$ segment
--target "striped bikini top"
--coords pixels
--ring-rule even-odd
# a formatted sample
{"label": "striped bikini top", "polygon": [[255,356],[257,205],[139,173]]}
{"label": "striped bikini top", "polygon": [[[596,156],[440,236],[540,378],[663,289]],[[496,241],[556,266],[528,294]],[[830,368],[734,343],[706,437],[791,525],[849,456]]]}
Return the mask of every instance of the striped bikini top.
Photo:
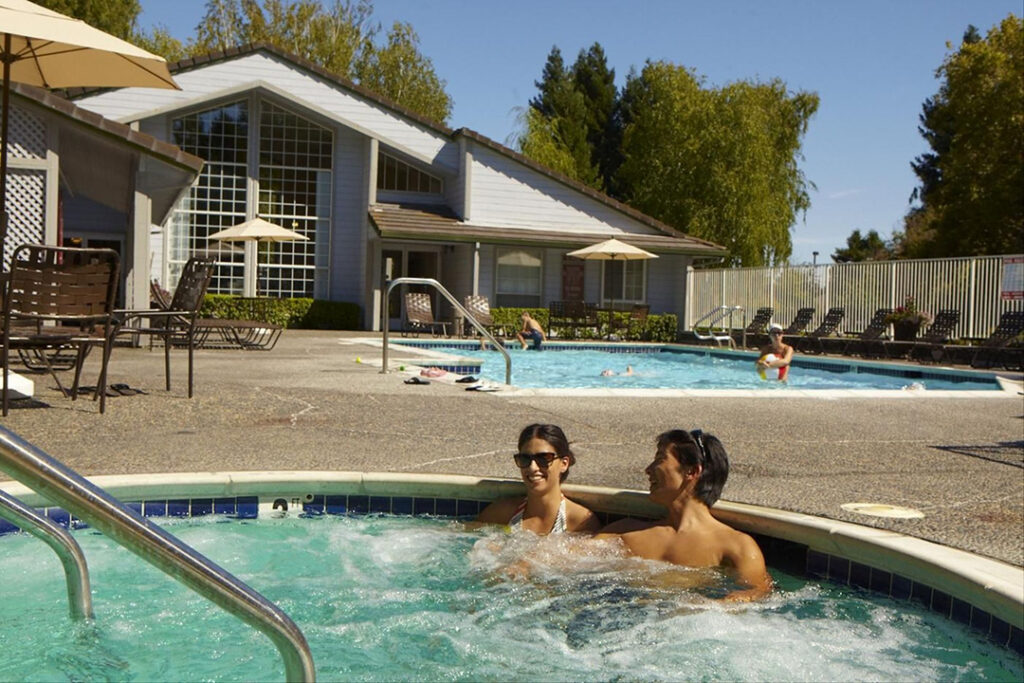
{"label": "striped bikini top", "polygon": [[[560,503],[557,515],[552,527],[548,533],[553,534],[566,533],[566,501],[563,495]],[[521,529],[522,519],[526,506],[525,498],[517,508],[509,523],[510,530],[515,531]]]}

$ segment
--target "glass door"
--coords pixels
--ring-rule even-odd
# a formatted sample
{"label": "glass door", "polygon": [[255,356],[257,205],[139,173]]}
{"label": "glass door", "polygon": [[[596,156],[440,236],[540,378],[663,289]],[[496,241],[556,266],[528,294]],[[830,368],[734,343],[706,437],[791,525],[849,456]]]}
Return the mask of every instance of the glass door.
{"label": "glass door", "polygon": [[[440,253],[435,250],[421,250],[406,248],[382,249],[382,268],[386,268],[387,259],[392,259],[392,280],[400,277],[439,278]],[[427,292],[431,297],[433,311],[436,319],[438,316],[439,295],[434,288],[426,285],[402,285],[392,290],[388,300],[388,308],[389,330],[402,330],[405,322],[403,301],[406,292]]]}

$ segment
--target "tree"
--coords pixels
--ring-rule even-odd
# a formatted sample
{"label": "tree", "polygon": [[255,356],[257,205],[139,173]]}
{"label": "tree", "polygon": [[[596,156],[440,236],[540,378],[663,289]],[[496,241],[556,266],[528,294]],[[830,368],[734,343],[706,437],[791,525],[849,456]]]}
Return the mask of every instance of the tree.
{"label": "tree", "polygon": [[908,256],[956,256],[1018,252],[1024,237],[1024,79],[1024,22],[1011,14],[981,40],[973,26],[969,27],[960,48],[946,58],[935,74],[943,80],[937,94],[923,103],[920,131],[932,150],[918,157],[911,165],[920,182],[911,200],[919,199],[922,205],[912,208],[905,219],[904,254]]}
{"label": "tree", "polygon": [[408,23],[395,22],[387,37],[386,44],[374,50],[365,51],[356,68],[360,84],[433,120],[446,121],[450,115],[453,102],[444,89],[444,82],[437,77],[430,59],[420,53],[418,47],[418,35]]}
{"label": "tree", "polygon": [[576,89],[569,70],[565,68],[559,49],[555,45],[549,54],[540,81],[534,81],[540,93],[530,101],[530,110],[523,119],[524,131],[518,138],[518,147],[523,154],[596,189],[602,189],[600,172],[594,161],[588,138],[587,115],[587,104],[583,94]]}
{"label": "tree", "polygon": [[597,169],[604,187],[608,189],[621,161],[620,149],[621,137],[615,116],[618,97],[614,70],[608,68],[606,56],[600,44],[595,42],[587,51],[581,50],[572,68],[572,82],[574,90],[582,95],[584,106],[583,122],[586,129],[586,141],[589,148],[591,166]]}
{"label": "tree", "polygon": [[137,18],[141,10],[140,0],[36,0],[37,4],[49,9],[81,20],[94,27],[124,40],[131,41],[134,35]]}
{"label": "tree", "polygon": [[784,262],[792,252],[790,229],[800,213],[809,208],[808,182],[799,167],[801,140],[819,103],[816,93],[789,93],[779,79],[764,83],[739,81],[718,89],[702,88],[702,81],[692,71],[666,62],[648,62],[638,77],[634,73],[626,86],[630,109],[622,144],[624,159],[619,175],[624,187],[629,188],[628,200],[637,208],[692,235],[727,246],[731,263],[752,266]]}
{"label": "tree", "polygon": [[375,42],[381,28],[372,19],[373,8],[371,0],[336,0],[327,8],[317,0],[208,0],[206,13],[196,29],[196,35],[187,48],[191,54],[222,50],[247,43],[266,42],[280,46],[344,78],[355,81],[409,109],[434,120],[445,122],[451,114],[452,101],[434,70],[432,62],[419,51],[419,39],[410,25],[396,22],[381,46]]}
{"label": "tree", "polygon": [[887,260],[893,258],[893,246],[882,239],[878,232],[873,230],[862,236],[860,230],[854,230],[848,238],[846,248],[839,248],[834,251],[831,257],[835,263]]}

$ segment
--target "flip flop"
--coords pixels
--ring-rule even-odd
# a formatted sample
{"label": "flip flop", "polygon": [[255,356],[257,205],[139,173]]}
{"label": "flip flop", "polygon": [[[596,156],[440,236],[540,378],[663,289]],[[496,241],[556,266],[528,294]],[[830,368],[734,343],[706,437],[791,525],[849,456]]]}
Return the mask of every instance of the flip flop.
{"label": "flip flop", "polygon": [[474,386],[468,387],[467,386],[466,391],[486,392],[495,392],[500,390],[499,387],[491,385],[478,385]]}
{"label": "flip flop", "polygon": [[456,380],[455,379],[455,383],[474,383],[478,381],[478,379],[471,376],[465,376],[461,378]]}
{"label": "flip flop", "polygon": [[429,385],[430,381],[415,376],[409,378],[404,381],[405,384],[414,385]]}

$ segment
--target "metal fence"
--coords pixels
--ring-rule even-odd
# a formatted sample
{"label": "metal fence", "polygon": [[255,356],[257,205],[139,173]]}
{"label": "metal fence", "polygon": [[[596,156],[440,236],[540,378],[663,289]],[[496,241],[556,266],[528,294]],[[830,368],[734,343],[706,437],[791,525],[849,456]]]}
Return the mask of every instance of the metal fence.
{"label": "metal fence", "polygon": [[[718,306],[743,306],[748,321],[760,307],[774,307],[773,321],[786,326],[800,308],[815,307],[815,318],[809,329],[817,325],[830,307],[845,307],[845,317],[840,331],[858,332],[866,327],[876,309],[900,307],[907,296],[914,296],[920,309],[932,314],[941,309],[959,309],[961,318],[952,338],[985,338],[992,332],[1003,312],[1024,309],[1024,298],[1003,298],[1004,283],[1017,290],[1021,290],[1021,257],[989,256],[941,259],[910,260],[734,269],[690,270],[687,279],[687,330],[704,314]],[[1005,268],[1003,264],[1014,260],[1014,268]]]}

